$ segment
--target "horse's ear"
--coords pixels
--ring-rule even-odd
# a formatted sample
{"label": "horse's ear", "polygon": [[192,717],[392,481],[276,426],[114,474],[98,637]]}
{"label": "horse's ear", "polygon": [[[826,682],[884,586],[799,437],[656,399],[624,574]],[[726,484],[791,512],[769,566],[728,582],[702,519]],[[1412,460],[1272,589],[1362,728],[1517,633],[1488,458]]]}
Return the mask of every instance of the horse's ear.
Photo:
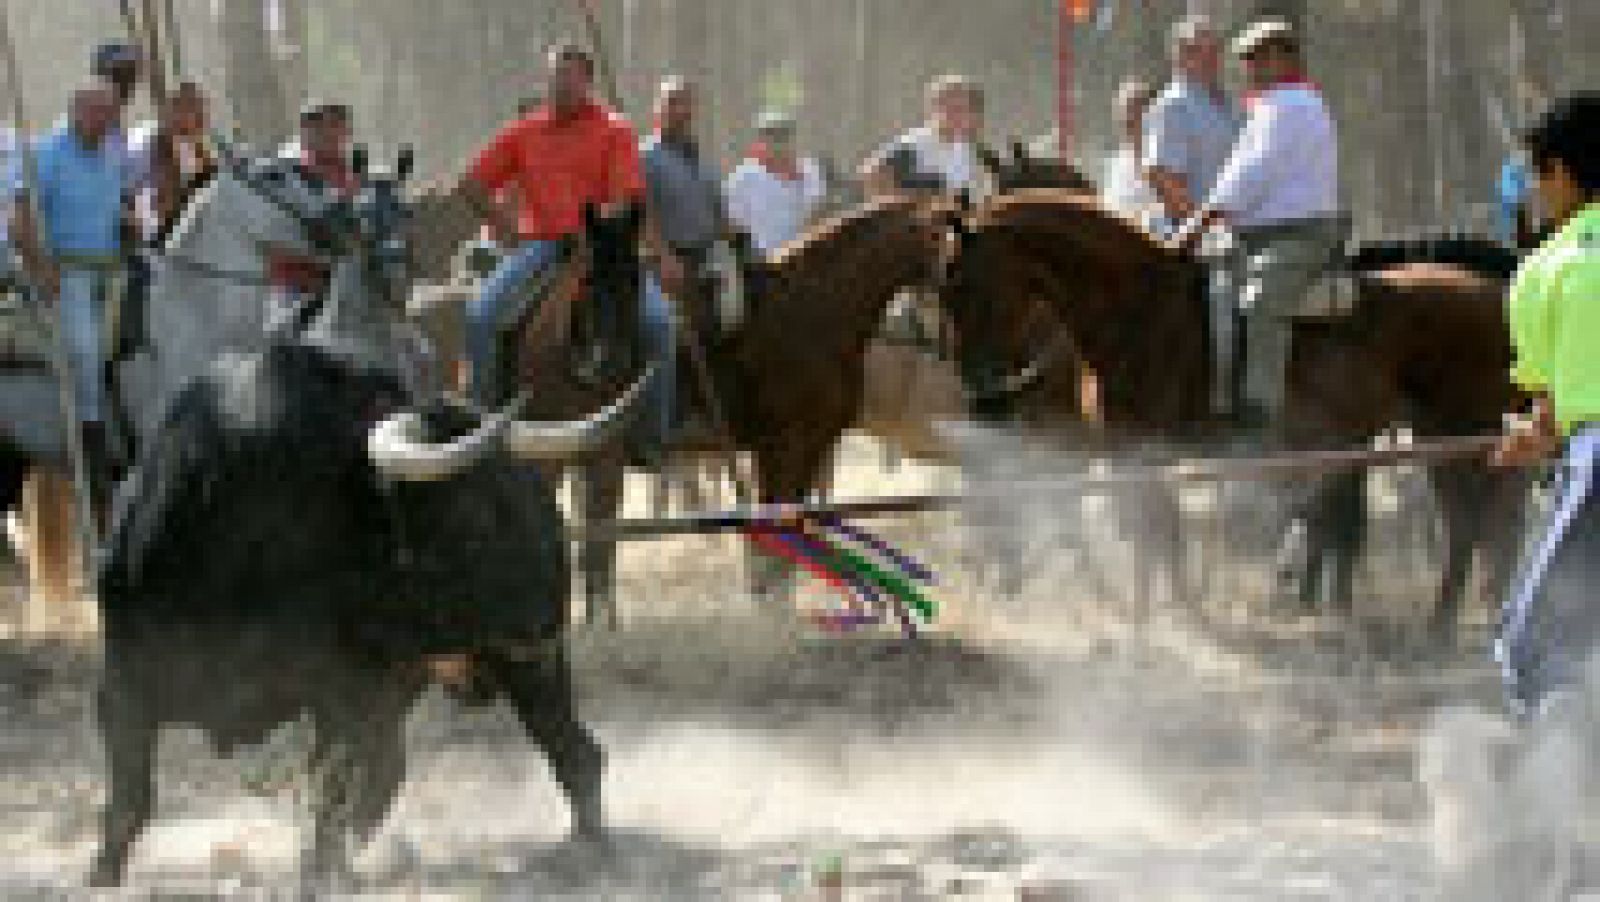
{"label": "horse's ear", "polygon": [[1002,176],[1004,171],[1004,163],[998,154],[986,144],[980,144],[976,151],[979,162],[982,168],[997,177]]}
{"label": "horse's ear", "polygon": [[944,224],[956,238],[960,242],[964,242],[972,233],[969,217],[970,208],[962,207],[944,210],[943,219]]}
{"label": "horse's ear", "polygon": [[415,170],[416,155],[414,146],[406,144],[401,146],[397,156],[395,171],[397,182],[404,183],[409,179]]}

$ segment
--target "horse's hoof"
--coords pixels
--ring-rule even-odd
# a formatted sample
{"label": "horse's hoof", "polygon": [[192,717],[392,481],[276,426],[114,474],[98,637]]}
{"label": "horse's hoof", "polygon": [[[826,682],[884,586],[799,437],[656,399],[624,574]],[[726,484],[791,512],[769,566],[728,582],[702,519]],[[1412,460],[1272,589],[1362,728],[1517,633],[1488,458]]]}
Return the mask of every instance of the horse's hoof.
{"label": "horse's hoof", "polygon": [[90,870],[87,880],[88,887],[99,889],[114,889],[122,886],[124,881],[124,868],[121,863],[108,861],[102,858],[95,861]]}
{"label": "horse's hoof", "polygon": [[299,881],[299,898],[307,900],[320,900],[332,897],[353,894],[359,888],[354,872],[346,868],[341,868],[328,871],[313,871],[302,874]]}

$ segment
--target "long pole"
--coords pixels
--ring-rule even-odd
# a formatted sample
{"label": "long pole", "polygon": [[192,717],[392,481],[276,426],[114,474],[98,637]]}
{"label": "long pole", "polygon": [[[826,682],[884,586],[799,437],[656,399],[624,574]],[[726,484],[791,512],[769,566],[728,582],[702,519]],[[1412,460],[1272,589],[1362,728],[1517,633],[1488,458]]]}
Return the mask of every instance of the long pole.
{"label": "long pole", "polygon": [[612,105],[620,112],[625,112],[624,99],[605,42],[598,9],[598,0],[575,0],[583,18],[588,38],[594,53],[601,85]]}
{"label": "long pole", "polygon": [[1367,467],[1415,464],[1438,464],[1486,457],[1501,438],[1497,434],[1445,438],[1398,447],[1316,450],[1279,456],[1226,458],[1165,465],[1115,467],[1111,471],[1058,477],[1039,477],[973,493],[893,496],[826,503],[773,505],[654,519],[629,519],[583,526],[580,539],[641,540],[677,535],[713,533],[829,515],[861,519],[950,511],[978,498],[1035,499],[1081,496],[1137,485],[1180,485],[1309,477]]}
{"label": "long pole", "polygon": [[[97,542],[87,464],[59,297],[46,297],[47,286],[35,284],[34,303],[54,307],[55,317],[47,320],[52,327],[51,357],[57,381],[69,461],[77,504],[81,571],[86,589],[92,586],[92,556]],[[18,62],[10,24],[11,2],[7,0],[0,10],[0,47],[3,51],[8,90],[11,96],[12,129],[21,163],[24,199],[41,252],[48,260],[54,254],[48,244],[38,206],[38,175],[35,158],[25,132],[26,120]]]}
{"label": "long pole", "polygon": [[1077,18],[1079,14],[1079,0],[1059,0],[1058,11],[1057,101],[1058,155],[1063,160],[1071,159],[1074,150],[1076,124],[1075,120],[1076,62],[1075,43]]}

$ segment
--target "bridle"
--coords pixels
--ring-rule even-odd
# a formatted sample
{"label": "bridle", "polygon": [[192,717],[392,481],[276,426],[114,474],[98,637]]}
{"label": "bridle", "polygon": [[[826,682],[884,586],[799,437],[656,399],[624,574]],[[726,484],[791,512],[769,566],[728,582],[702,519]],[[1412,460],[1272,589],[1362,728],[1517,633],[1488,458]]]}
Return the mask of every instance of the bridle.
{"label": "bridle", "polygon": [[[957,353],[966,403],[969,407],[992,406],[1014,402],[1041,386],[1046,378],[1063,364],[1075,360],[1079,355],[1079,347],[1067,328],[1058,324],[1046,341],[1017,368],[1001,375],[981,374]],[[951,248],[936,264],[934,288],[940,295],[948,296],[965,237],[964,231],[958,231]],[[957,229],[964,230],[964,224]]]}

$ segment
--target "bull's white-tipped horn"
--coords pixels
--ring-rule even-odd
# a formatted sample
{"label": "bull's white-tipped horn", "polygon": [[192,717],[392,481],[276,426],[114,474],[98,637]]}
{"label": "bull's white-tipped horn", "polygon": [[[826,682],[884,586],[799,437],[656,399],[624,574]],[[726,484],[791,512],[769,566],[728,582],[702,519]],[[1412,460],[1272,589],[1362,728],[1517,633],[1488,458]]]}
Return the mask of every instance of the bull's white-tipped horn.
{"label": "bull's white-tipped horn", "polygon": [[608,406],[582,420],[564,423],[512,422],[506,432],[505,442],[512,456],[519,459],[551,463],[564,463],[578,459],[625,426],[643,393],[657,375],[660,364],[653,362],[624,393]]}
{"label": "bull's white-tipped horn", "polygon": [[368,437],[368,453],[375,467],[387,477],[403,481],[420,482],[445,480],[474,467],[497,452],[508,427],[521,404],[520,400],[486,419],[482,424],[467,434],[448,442],[432,442],[427,439],[428,428],[424,415],[416,412],[403,412],[390,416],[372,428]]}

